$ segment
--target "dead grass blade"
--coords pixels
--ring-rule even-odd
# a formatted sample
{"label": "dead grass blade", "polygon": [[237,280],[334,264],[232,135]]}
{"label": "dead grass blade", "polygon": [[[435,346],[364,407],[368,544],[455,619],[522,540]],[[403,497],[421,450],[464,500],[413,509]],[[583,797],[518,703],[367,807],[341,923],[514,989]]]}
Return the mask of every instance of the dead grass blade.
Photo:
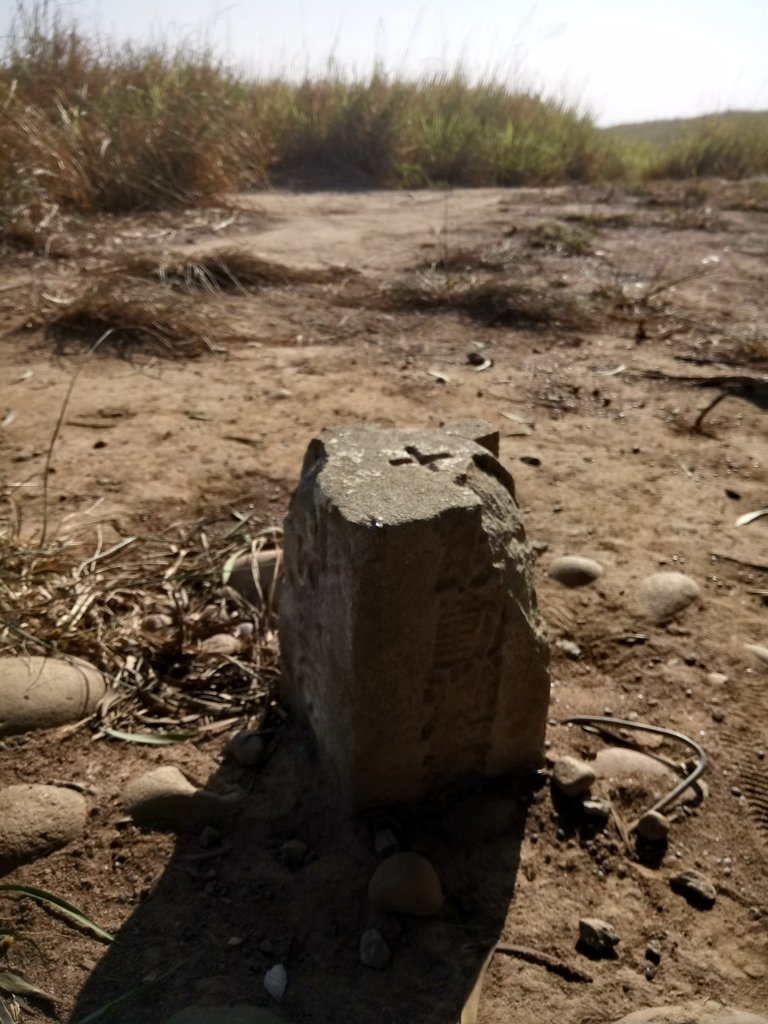
{"label": "dead grass blade", "polygon": [[246,250],[229,248],[191,258],[189,254],[171,254],[160,259],[151,254],[140,253],[123,259],[115,268],[119,272],[135,277],[151,279],[187,292],[202,291],[212,293],[235,291],[243,292],[264,288],[283,288],[303,284],[328,284],[341,281],[358,273],[353,270],[341,267],[318,269],[290,267],[258,256]]}
{"label": "dead grass blade", "polygon": [[0,893],[30,897],[37,902],[50,905],[59,911],[74,923],[103,941],[110,942],[114,941],[114,936],[100,927],[82,911],[62,898],[45,890],[34,887],[11,884],[0,884]]}
{"label": "dead grass blade", "polygon": [[[476,320],[493,325],[527,328],[557,327],[578,330],[592,326],[593,318],[591,311],[570,296],[523,282],[510,282],[508,277],[494,276],[483,279],[449,278],[424,275],[415,282],[413,278],[403,279],[384,289],[370,290],[363,300],[378,308],[421,311],[455,311]],[[351,293],[343,302],[351,304],[354,299]]]}
{"label": "dead grass blade", "polygon": [[0,991],[7,995],[34,998],[50,1003],[56,1003],[55,997],[10,971],[0,971]]}
{"label": "dead grass blade", "polygon": [[127,282],[114,275],[108,275],[91,286],[65,309],[51,316],[46,326],[46,332],[64,352],[72,345],[92,351],[108,351],[129,359],[140,353],[166,358],[179,359],[196,358],[207,353],[224,351],[214,340],[222,333],[222,309],[214,310],[202,303],[191,304],[166,288]]}

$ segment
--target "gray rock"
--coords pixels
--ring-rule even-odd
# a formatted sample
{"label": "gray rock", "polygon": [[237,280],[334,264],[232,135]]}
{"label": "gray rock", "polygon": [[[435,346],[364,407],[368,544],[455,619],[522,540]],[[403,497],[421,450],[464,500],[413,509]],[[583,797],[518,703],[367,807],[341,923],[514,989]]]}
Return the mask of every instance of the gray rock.
{"label": "gray rock", "polygon": [[638,820],[636,828],[637,833],[643,838],[649,841],[657,842],[666,838],[670,829],[670,824],[665,815],[658,811],[651,810],[647,812]]}
{"label": "gray rock", "polygon": [[633,1012],[614,1023],[616,1024],[768,1024],[768,1017],[707,1000],[707,1001],[644,1009]]}
{"label": "gray rock", "polygon": [[168,765],[154,769],[130,781],[125,788],[123,798],[127,811],[137,823],[162,823],[172,827],[198,826],[215,822],[231,815],[239,809],[243,798],[242,793],[236,792],[223,795],[197,788],[191,784],[177,767]]}
{"label": "gray rock", "polygon": [[262,762],[265,751],[265,744],[261,735],[256,730],[242,730],[232,737],[226,747],[226,753],[234,759],[239,764],[244,767],[254,767]]}
{"label": "gray rock", "polygon": [[368,929],[361,937],[359,949],[360,962],[365,966],[379,970],[385,968],[391,959],[391,952],[384,938],[377,929]]}
{"label": "gray rock", "polygon": [[552,772],[552,783],[560,792],[569,797],[577,797],[588,792],[596,778],[595,772],[591,766],[576,758],[566,755],[555,762]]}
{"label": "gray rock", "polygon": [[646,577],[640,585],[640,595],[645,613],[652,623],[659,625],[666,623],[700,596],[700,587],[691,577],[679,572],[659,572]]}
{"label": "gray rock", "polygon": [[0,871],[8,871],[17,865],[36,859],[64,846],[83,834],[87,818],[87,802],[81,794],[65,787],[33,784],[17,784],[0,789]]}
{"label": "gray rock", "polygon": [[101,672],[88,662],[79,659],[65,660],[38,656],[20,657],[0,657],[0,735],[14,734],[36,729],[49,728],[77,721],[93,713],[106,691],[106,682]]}
{"label": "gray rock", "polygon": [[179,1011],[166,1020],[166,1024],[284,1024],[284,1020],[266,1009],[242,1003],[237,1004],[220,1006],[191,1006]]}
{"label": "gray rock", "polygon": [[598,825],[601,823],[607,823],[611,815],[611,805],[609,801],[600,799],[588,799],[583,801],[582,807],[583,815]]}
{"label": "gray rock", "polygon": [[676,873],[669,880],[671,888],[680,895],[684,896],[691,905],[699,909],[710,909],[716,901],[716,889],[714,885],[705,875],[693,870]]}
{"label": "gray rock", "polygon": [[654,941],[652,941],[647,944],[645,954],[646,959],[650,961],[653,965],[657,966],[660,964],[662,957],[661,949],[658,943]]}
{"label": "gray rock", "polygon": [[597,954],[608,954],[612,952],[620,939],[613,926],[603,920],[595,918],[582,918],[579,922],[579,941]]}
{"label": "gray rock", "polygon": [[511,476],[501,463],[474,441],[438,430],[406,431],[350,425],[322,432],[310,445],[285,524],[285,576],[280,609],[281,678],[286,700],[313,729],[321,755],[356,809],[415,799],[454,780],[529,771],[541,765],[549,694],[548,645],[532,586],[531,559]]}
{"label": "gray rock", "polygon": [[286,968],[281,964],[277,964],[267,971],[264,978],[264,987],[268,994],[279,1003],[281,1001],[287,988],[288,981]]}
{"label": "gray rock", "polygon": [[579,556],[563,556],[554,560],[549,567],[548,574],[551,578],[565,586],[572,588],[582,587],[591,584],[601,576],[604,570],[599,563],[591,559]]}
{"label": "gray rock", "polygon": [[249,550],[243,553],[231,563],[228,562],[223,573],[223,581],[258,609],[265,606],[277,611],[279,605],[283,572],[283,553],[281,549],[268,549],[253,553]]}
{"label": "gray rock", "polygon": [[398,852],[383,861],[375,871],[369,883],[368,898],[371,904],[379,910],[390,913],[404,913],[419,916],[432,916],[441,910],[443,903],[442,886],[435,870],[427,859],[415,852]]}

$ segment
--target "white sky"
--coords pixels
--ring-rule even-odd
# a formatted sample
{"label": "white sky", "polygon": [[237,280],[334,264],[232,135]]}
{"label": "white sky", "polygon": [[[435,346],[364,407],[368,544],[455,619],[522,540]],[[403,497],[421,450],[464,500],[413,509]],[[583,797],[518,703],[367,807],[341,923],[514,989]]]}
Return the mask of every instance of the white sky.
{"label": "white sky", "polygon": [[[58,3],[86,29],[94,27],[102,38],[141,41],[160,38],[209,43],[233,60],[258,73],[301,75],[307,68],[320,71],[331,56],[342,66],[367,73],[379,58],[389,70],[414,75],[452,67],[460,60],[473,74],[494,71],[500,76],[517,77],[586,105],[601,124],[690,115],[724,109],[768,109],[768,0],[484,0],[224,0],[68,0]],[[0,0],[0,33],[6,32],[16,0]]]}

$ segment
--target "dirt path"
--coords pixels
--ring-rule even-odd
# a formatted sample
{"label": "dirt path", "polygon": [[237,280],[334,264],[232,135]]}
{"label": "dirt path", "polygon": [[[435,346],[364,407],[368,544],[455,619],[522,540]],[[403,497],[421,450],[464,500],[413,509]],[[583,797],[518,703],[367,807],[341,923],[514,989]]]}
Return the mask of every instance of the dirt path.
{"label": "dirt path", "polygon": [[[537,563],[537,593],[553,642],[552,752],[577,752],[601,745],[559,722],[568,715],[604,712],[678,729],[699,739],[710,756],[707,800],[675,821],[664,863],[652,868],[629,855],[614,835],[591,846],[554,819],[548,788],[524,806],[508,793],[495,793],[437,820],[406,815],[395,822],[403,843],[428,852],[447,879],[448,911],[437,922],[403,925],[389,972],[368,972],[356,959],[377,821],[346,821],[298,731],[287,725],[265,770],[245,781],[251,801],[240,823],[221,832],[226,852],[199,868],[199,834],[178,841],[125,824],[119,798],[125,780],[158,763],[178,764],[200,780],[233,781],[217,761],[228,734],[156,751],[75,736],[10,739],[0,755],[0,783],[78,779],[96,787],[85,841],[16,871],[10,879],[55,890],[121,936],[109,951],[38,912],[26,911],[35,937],[16,941],[9,964],[60,997],[60,1019],[76,1019],[151,974],[182,964],[160,987],[113,1011],[108,1020],[163,1019],[187,1002],[267,1002],[262,973],[280,957],[291,978],[281,1014],[291,1022],[451,1021],[456,994],[448,979],[472,972],[494,926],[499,940],[544,951],[591,974],[592,983],[572,982],[520,957],[494,957],[484,990],[478,1024],[599,1024],[637,1008],[708,995],[760,1011],[768,1005],[768,674],[744,643],[768,644],[766,612],[768,518],[737,528],[737,516],[768,505],[768,419],[758,405],[728,397],[707,418],[703,435],[689,429],[712,394],[645,377],[646,370],[678,376],[768,372],[766,212],[707,205],[681,196],[665,205],[595,190],[437,192],[239,196],[237,217],[223,228],[178,227],[172,245],[199,256],[235,246],[294,267],[346,266],[350,276],[338,284],[274,288],[218,299],[227,353],[186,362],[147,357],[56,356],[38,326],[49,300],[68,296],[104,265],[104,253],[61,261],[9,260],[0,301],[0,485],[22,534],[33,535],[41,520],[41,472],[73,369],[81,366],[53,454],[48,493],[51,534],[78,552],[92,548],[98,525],[103,544],[211,514],[250,513],[254,526],[280,523],[308,441],[325,425],[361,421],[429,427],[462,417],[480,417],[501,428],[501,458],[514,477],[529,536],[547,548]],[[684,571],[698,580],[703,598],[667,628],[644,621],[637,592],[641,579],[660,568]],[[575,951],[578,918],[604,916],[621,934],[617,959],[591,962]],[[606,567],[595,587],[567,592],[545,574],[550,559],[562,554],[587,555]],[[702,870],[719,886],[713,911],[697,911],[670,890],[668,876],[677,868]],[[292,873],[276,859],[282,841],[298,836],[310,845],[307,867]],[[490,283],[491,301],[447,309],[472,282]],[[516,318],[510,308],[509,283],[528,289],[539,306]],[[655,972],[644,954],[651,939],[663,950]],[[478,371],[467,354],[482,353],[493,365]],[[576,658],[557,645],[564,638],[579,645]],[[402,300],[403,282],[422,290]]]}

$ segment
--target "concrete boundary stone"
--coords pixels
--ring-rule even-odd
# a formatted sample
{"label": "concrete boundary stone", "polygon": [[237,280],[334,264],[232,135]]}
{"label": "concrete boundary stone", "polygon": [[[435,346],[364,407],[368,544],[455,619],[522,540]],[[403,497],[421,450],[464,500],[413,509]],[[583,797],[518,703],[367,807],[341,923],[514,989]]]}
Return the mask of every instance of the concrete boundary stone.
{"label": "concrete boundary stone", "polygon": [[533,591],[530,554],[510,474],[490,452],[466,434],[492,441],[494,431],[486,424],[474,423],[469,428],[407,431],[359,425],[326,430],[311,442],[285,524],[285,574],[280,623],[284,694],[292,708],[311,725],[321,754],[357,808],[418,798],[433,789],[459,779],[524,771],[540,767],[549,696],[548,645]]}

